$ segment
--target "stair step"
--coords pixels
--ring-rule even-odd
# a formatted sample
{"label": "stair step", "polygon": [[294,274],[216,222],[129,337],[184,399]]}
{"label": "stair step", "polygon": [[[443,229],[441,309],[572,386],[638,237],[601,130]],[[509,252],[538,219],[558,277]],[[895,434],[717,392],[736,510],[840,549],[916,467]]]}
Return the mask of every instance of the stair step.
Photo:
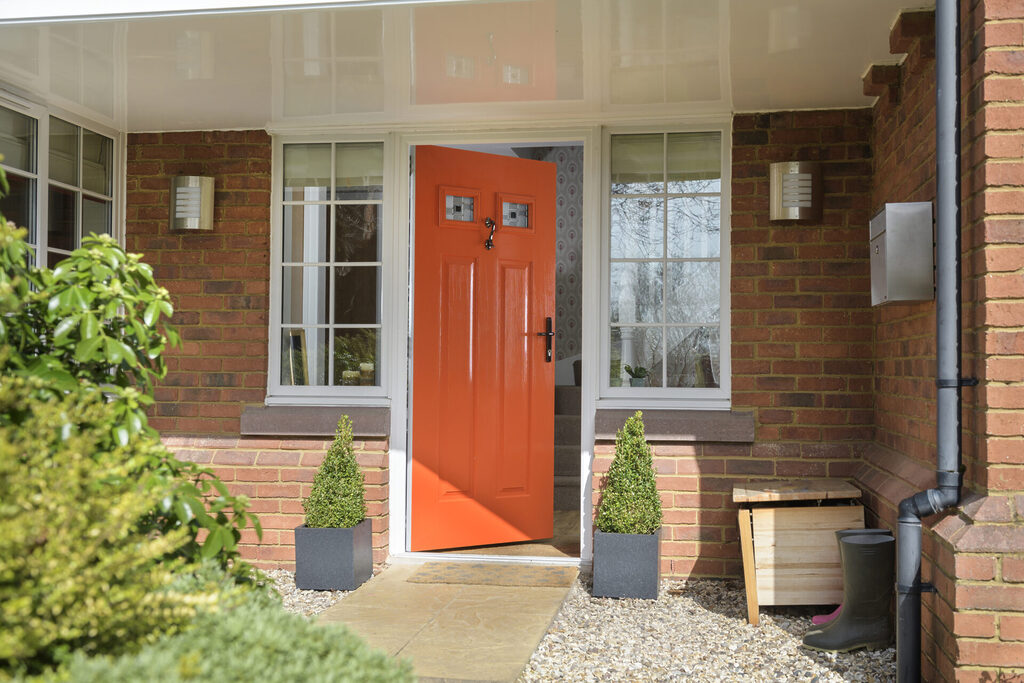
{"label": "stair step", "polygon": [[554,473],[556,476],[561,475],[578,475],[580,470],[580,447],[575,445],[556,445],[554,448]]}
{"label": "stair step", "polygon": [[579,499],[580,493],[580,485],[579,476],[555,476],[554,499],[554,510],[578,510],[580,503]]}
{"label": "stair step", "polygon": [[581,387],[571,386],[555,386],[555,415],[581,415]]}
{"label": "stair step", "polygon": [[579,446],[581,443],[581,417],[578,415],[554,415],[554,441],[555,445],[574,445]]}

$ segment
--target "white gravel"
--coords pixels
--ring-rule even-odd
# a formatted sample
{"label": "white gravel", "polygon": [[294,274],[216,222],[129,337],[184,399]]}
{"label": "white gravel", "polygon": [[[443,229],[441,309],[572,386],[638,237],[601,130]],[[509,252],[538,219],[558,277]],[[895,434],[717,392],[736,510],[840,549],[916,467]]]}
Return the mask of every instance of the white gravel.
{"label": "white gravel", "polygon": [[350,591],[332,591],[300,590],[296,588],[294,581],[294,572],[283,570],[267,570],[263,572],[274,581],[274,586],[282,596],[283,605],[286,611],[310,617],[321,613],[339,601],[347,595]]}
{"label": "white gravel", "polygon": [[574,585],[561,609],[520,678],[521,683],[537,681],[827,681],[873,682],[895,680],[895,649],[841,654],[816,652],[800,647],[802,635],[809,627],[812,608],[762,608],[760,627],[746,624],[746,606],[741,582],[698,579],[690,582],[663,581],[658,601],[591,598],[586,576]]}

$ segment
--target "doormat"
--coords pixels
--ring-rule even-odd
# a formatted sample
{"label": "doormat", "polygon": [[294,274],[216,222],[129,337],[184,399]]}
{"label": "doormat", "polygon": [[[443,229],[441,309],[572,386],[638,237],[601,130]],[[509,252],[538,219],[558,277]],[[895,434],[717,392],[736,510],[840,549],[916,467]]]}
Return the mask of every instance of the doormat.
{"label": "doormat", "polygon": [[577,574],[577,568],[570,566],[541,566],[518,564],[443,562],[428,562],[415,571],[406,581],[414,583],[425,583],[514,586],[553,587],[566,587],[571,585]]}

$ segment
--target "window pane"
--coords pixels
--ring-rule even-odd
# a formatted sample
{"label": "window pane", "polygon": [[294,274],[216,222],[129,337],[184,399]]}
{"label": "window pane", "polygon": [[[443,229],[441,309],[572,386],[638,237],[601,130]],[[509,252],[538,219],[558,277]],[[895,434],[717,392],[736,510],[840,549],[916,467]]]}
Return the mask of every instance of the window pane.
{"label": "window pane", "polygon": [[50,126],[49,175],[51,179],[67,184],[77,186],[79,181],[78,171],[79,151],[79,128],[60,119],[50,116]]}
{"label": "window pane", "polygon": [[331,174],[330,144],[295,144],[284,146],[284,200],[289,201],[312,201],[327,200]]}
{"label": "window pane", "polygon": [[48,250],[46,257],[46,267],[51,269],[53,268],[68,257],[67,253],[52,251]]}
{"label": "window pane", "polygon": [[31,244],[36,244],[35,223],[35,180],[19,176],[9,172],[7,178],[10,193],[0,198],[0,212],[10,221],[14,223],[19,227],[27,228],[29,232],[27,241]]}
{"label": "window pane", "polygon": [[48,247],[71,251],[76,247],[75,238],[77,230],[76,209],[76,193],[74,192],[51,186],[49,190],[48,235]]}
{"label": "window pane", "polygon": [[679,133],[669,134],[667,143],[668,157],[667,165],[668,175],[668,193],[700,193],[721,191],[721,136],[719,132],[705,133]]}
{"label": "window pane", "polygon": [[3,157],[2,163],[10,167],[32,172],[36,170],[35,148],[36,134],[36,120],[5,108],[0,107],[0,153]]}
{"label": "window pane", "polygon": [[314,328],[286,328],[282,330],[281,351],[281,368],[280,383],[285,386],[317,385],[322,386],[327,384],[328,358],[327,330]]}
{"label": "window pane", "polygon": [[673,198],[668,200],[668,254],[670,258],[713,258],[720,256],[720,207],[721,199],[717,197],[695,197]]}
{"label": "window pane", "polygon": [[619,135],[611,137],[611,190],[613,194],[645,194],[660,193],[664,191],[664,136],[660,134],[646,134],[642,135]]}
{"label": "window pane", "polygon": [[663,278],[663,263],[627,262],[629,263],[612,263],[610,270],[611,285],[610,294],[610,304],[611,322],[616,323],[647,322],[662,322]]}
{"label": "window pane", "polygon": [[373,204],[371,205],[340,205],[336,206],[335,231],[335,262],[380,262],[380,249],[378,237],[380,221],[381,205]]}
{"label": "window pane", "polygon": [[111,234],[111,201],[93,199],[83,195],[82,200],[82,236],[86,236],[92,233],[99,234]]}
{"label": "window pane", "polygon": [[714,323],[719,321],[720,313],[720,264],[716,262],[674,262],[669,264],[668,300],[666,309],[667,323]]}
{"label": "window pane", "polygon": [[335,291],[334,324],[373,324],[379,322],[378,297],[380,277],[380,268],[375,266],[335,267]]}
{"label": "window pane", "polygon": [[[662,385],[662,341],[663,327],[613,327],[611,331],[610,358],[610,386],[641,386],[658,387]],[[635,374],[646,374],[646,377],[633,380],[625,368],[628,364]]]}
{"label": "window pane", "polygon": [[611,203],[611,258],[661,258],[664,254],[664,201],[659,198],[612,198]]}
{"label": "window pane", "polygon": [[717,388],[720,384],[720,340],[718,327],[698,327],[694,328],[668,328],[668,387],[686,387]]}
{"label": "window pane", "polygon": [[348,385],[377,386],[379,382],[379,337],[377,329],[335,329],[334,334],[334,369],[333,384],[338,385]]}
{"label": "window pane", "polygon": [[82,141],[83,151],[82,172],[83,176],[82,187],[87,190],[105,195],[112,195],[111,184],[113,141],[106,137],[83,129]]}
{"label": "window pane", "polygon": [[285,205],[283,209],[283,233],[282,262],[325,262],[329,261],[328,252],[328,226],[330,207],[326,205]]}
{"label": "window pane", "polygon": [[383,180],[383,143],[347,143],[336,145],[336,200],[381,199]]}
{"label": "window pane", "polygon": [[283,268],[282,289],[282,323],[307,325],[328,323],[329,297],[327,273],[328,267],[295,267],[287,266]]}

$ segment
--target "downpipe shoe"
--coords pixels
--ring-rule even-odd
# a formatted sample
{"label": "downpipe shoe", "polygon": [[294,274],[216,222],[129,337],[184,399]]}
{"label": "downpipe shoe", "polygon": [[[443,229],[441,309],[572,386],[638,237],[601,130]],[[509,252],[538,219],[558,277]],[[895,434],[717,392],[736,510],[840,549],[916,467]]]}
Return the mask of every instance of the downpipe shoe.
{"label": "downpipe shoe", "polygon": [[842,610],[837,618],[821,628],[808,631],[803,638],[803,647],[823,651],[846,652],[862,648],[877,649],[888,647],[893,639],[891,612],[894,584],[895,538],[884,535],[851,535],[840,539],[844,593]]}

